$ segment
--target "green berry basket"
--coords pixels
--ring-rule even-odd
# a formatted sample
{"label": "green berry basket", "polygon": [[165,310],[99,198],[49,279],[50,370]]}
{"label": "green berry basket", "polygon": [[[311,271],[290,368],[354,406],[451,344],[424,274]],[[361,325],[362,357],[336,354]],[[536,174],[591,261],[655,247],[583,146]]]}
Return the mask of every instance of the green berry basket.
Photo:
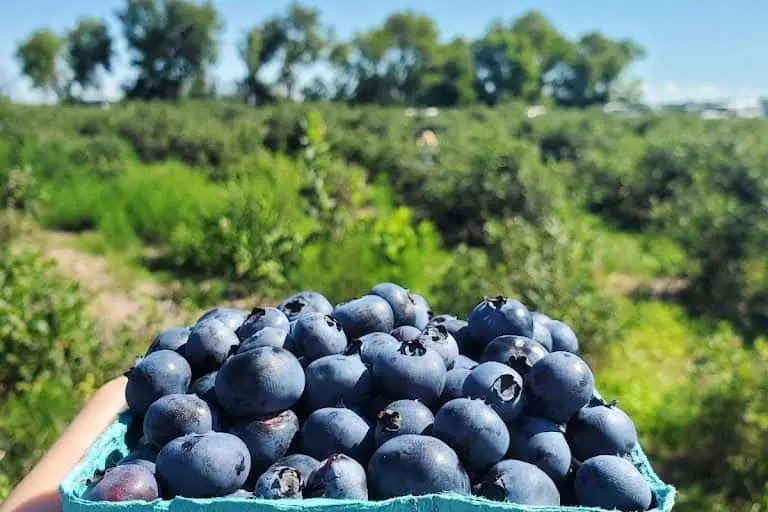
{"label": "green berry basket", "polygon": [[[290,499],[282,500],[269,500],[253,498],[233,498],[191,499],[178,497],[171,500],[156,500],[152,502],[94,502],[81,498],[94,472],[111,466],[129,452],[126,439],[133,417],[130,413],[124,413],[110,426],[102,434],[88,450],[83,458],[70,472],[61,483],[60,490],[64,512],[195,512],[204,510],[208,512],[283,512],[309,509],[314,512],[351,511],[394,512],[466,512],[496,511],[501,512],[600,512],[604,509],[585,507],[534,507],[491,501],[475,497],[445,494],[414,497],[409,496],[380,501],[364,501],[321,499],[303,500]],[[676,491],[674,487],[663,482],[655,473],[641,447],[637,445],[632,454],[633,462],[650,485],[653,496],[651,510],[668,512],[673,508]]]}

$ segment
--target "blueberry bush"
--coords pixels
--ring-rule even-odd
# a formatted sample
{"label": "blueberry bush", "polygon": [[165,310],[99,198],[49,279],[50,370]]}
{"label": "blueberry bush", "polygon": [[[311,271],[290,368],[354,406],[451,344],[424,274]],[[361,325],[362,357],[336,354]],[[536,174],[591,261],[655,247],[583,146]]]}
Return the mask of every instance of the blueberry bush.
{"label": "blueberry bush", "polygon": [[[85,312],[85,297],[75,284],[58,276],[54,264],[37,251],[16,247],[9,235],[18,235],[18,228],[4,228],[0,237],[0,351],[3,363],[0,374],[0,496],[5,496],[10,486],[28,470],[62,431],[85,399],[103,382],[121,370],[129,360],[129,338],[113,341],[106,351]],[[16,221],[1,213],[3,224]]]}
{"label": "blueberry bush", "polygon": [[[762,120],[705,121],[681,113],[622,118],[591,110],[554,110],[530,120],[521,104],[443,110],[437,117],[406,116],[401,108],[284,104],[253,108],[226,102],[136,103],[100,110],[83,107],[27,107],[0,103],[0,208],[34,217],[43,228],[93,233],[109,251],[153,249],[154,258],[143,262],[150,271],[162,270],[195,291],[198,305],[212,305],[220,296],[202,293],[196,283],[216,281],[220,291],[274,300],[296,289],[321,289],[333,303],[382,281],[395,281],[420,291],[437,310],[458,314],[474,307],[479,289],[518,297],[531,307],[565,318],[577,333],[603,395],[626,402],[642,441],[662,476],[681,487],[681,509],[755,510],[766,506],[768,470],[753,454],[765,452],[767,406],[761,398],[768,370],[763,339],[768,326],[767,177],[764,166],[768,127]],[[28,440],[29,445],[0,449],[7,489],[42,451],[89,391],[115,372],[113,362],[126,358],[124,346],[98,351],[79,295],[38,253],[2,252],[0,344],[6,363],[0,371],[0,439],[10,439],[43,413],[55,418],[51,433]],[[433,132],[437,144],[425,145],[425,131]],[[63,395],[61,410],[46,405]],[[61,389],[84,390],[62,395]]]}

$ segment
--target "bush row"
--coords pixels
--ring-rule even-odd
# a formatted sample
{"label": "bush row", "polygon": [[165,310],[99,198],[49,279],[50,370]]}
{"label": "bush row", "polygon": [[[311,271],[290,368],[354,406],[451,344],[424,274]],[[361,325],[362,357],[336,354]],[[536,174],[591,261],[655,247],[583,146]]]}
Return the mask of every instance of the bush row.
{"label": "bush row", "polygon": [[[766,178],[760,167],[768,129],[756,121],[734,121],[712,124],[688,117],[613,118],[594,112],[555,112],[529,120],[520,106],[442,112],[437,118],[406,117],[401,109],[282,105],[256,110],[236,105],[206,103],[182,106],[133,104],[109,109],[0,107],[0,206],[36,212],[44,225],[58,229],[95,230],[116,251],[135,245],[157,245],[160,257],[150,262],[186,279],[216,279],[227,289],[270,298],[300,286],[324,291],[334,301],[381,281],[399,281],[423,292],[438,310],[453,312],[470,310],[480,293],[497,292],[519,297],[530,306],[561,316],[574,326],[608,393],[643,406],[637,414],[641,435],[663,475],[685,487],[684,507],[740,509],[765,500],[766,469],[749,456],[764,451],[765,406],[748,390],[764,388],[768,366],[761,341],[746,349],[738,335],[715,327],[708,315],[725,317],[753,340],[768,312],[768,275],[764,247]],[[637,282],[672,276],[690,284],[681,298],[689,311],[658,303],[629,304],[605,285],[611,272]],[[69,382],[36,377],[37,385],[0,399],[0,407],[28,407],[43,415],[47,398],[88,379],[82,375]],[[725,452],[702,453],[703,447],[734,431],[736,436]],[[40,368],[56,369],[57,361],[32,353]],[[437,146],[418,140],[425,128],[437,133]],[[34,456],[15,451],[11,460],[21,468]],[[630,377],[618,371],[628,358],[636,370]],[[16,340],[8,353],[28,350]],[[28,282],[21,289],[34,295],[36,283]],[[52,296],[69,296],[51,284]],[[21,318],[25,330],[36,320]],[[707,314],[695,322],[689,314]],[[54,413],[65,419],[70,409]]]}

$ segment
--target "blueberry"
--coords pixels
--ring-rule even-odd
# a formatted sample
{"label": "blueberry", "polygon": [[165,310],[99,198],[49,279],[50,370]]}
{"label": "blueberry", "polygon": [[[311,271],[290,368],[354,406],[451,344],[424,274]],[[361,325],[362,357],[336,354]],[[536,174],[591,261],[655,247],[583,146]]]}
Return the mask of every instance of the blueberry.
{"label": "blueberry", "polygon": [[523,505],[546,506],[560,506],[560,494],[555,484],[545,473],[535,466],[525,462],[516,460],[507,460],[500,464],[504,464],[504,469],[498,473],[492,471],[481,484],[478,494],[489,499],[508,502]]}
{"label": "blueberry", "polygon": [[303,356],[308,363],[324,356],[343,353],[347,347],[347,339],[341,324],[334,317],[320,313],[307,313],[298,317],[292,330],[291,334],[293,351],[298,355]]}
{"label": "blueberry", "polygon": [[153,402],[147,410],[143,422],[143,431],[146,441],[160,447],[172,440],[187,434],[202,434],[212,430],[212,418],[210,409],[205,401],[193,394],[172,394],[164,396]]}
{"label": "blueberry", "polygon": [[591,371],[586,363],[579,357],[568,352],[552,352],[533,365],[526,378],[525,386],[530,412],[534,415],[547,418],[558,423],[566,422],[584,406],[589,402],[594,392],[594,379]]}
{"label": "blueberry", "polygon": [[458,398],[448,402],[439,409],[435,416],[433,427],[433,435],[445,442],[455,450],[470,472],[484,471],[503,458],[509,447],[509,433],[503,421],[495,411],[481,400],[474,400],[466,398]]}
{"label": "blueberry", "polygon": [[104,501],[117,502],[138,500],[143,501],[151,501],[157,499],[159,495],[157,482],[152,472],[141,464],[127,464],[108,469],[91,483],[84,493],[82,498],[92,501]]}
{"label": "blueberry", "polygon": [[294,353],[294,344],[293,333],[298,317],[294,317],[289,323],[289,328],[286,334],[286,338],[282,347]]}
{"label": "blueberry", "polygon": [[208,311],[199,318],[196,323],[199,323],[205,320],[214,319],[221,321],[223,323],[233,331],[236,331],[243,323],[247,316],[246,311],[234,308],[225,308],[219,307]]}
{"label": "blueberry", "polygon": [[159,350],[148,355],[129,371],[125,392],[126,401],[131,410],[138,415],[143,415],[152,402],[165,395],[179,393],[186,393],[191,379],[191,368],[185,359],[175,352],[167,350]]}
{"label": "blueberry", "polygon": [[209,408],[211,409],[212,421],[213,430],[219,432],[226,432],[234,420],[227,415],[226,415],[220,407],[209,404]]}
{"label": "blueberry", "polygon": [[238,353],[242,353],[255,348],[265,346],[284,347],[288,332],[280,328],[274,327],[266,327],[247,338],[238,346]]}
{"label": "blueberry", "polygon": [[268,499],[285,499],[290,498],[297,499],[301,499],[304,486],[304,479],[301,474],[297,469],[289,467],[272,467],[262,474],[256,482],[254,493],[256,497]]}
{"label": "blueberry", "polygon": [[531,313],[533,320],[543,325],[545,325],[553,319],[551,317],[543,313],[536,311],[532,311]]}
{"label": "blueberry", "polygon": [[368,369],[359,357],[339,355],[330,355],[317,359],[305,368],[306,382],[305,398],[309,410],[313,411],[321,408],[342,405],[350,407],[358,406],[370,401],[373,395],[372,380]]}
{"label": "blueberry", "polygon": [[195,380],[189,387],[189,392],[196,395],[206,401],[209,405],[218,405],[214,388],[216,376],[218,372],[215,371],[204,375]]}
{"label": "blueberry", "polygon": [[367,295],[336,306],[332,314],[342,325],[349,338],[358,338],[366,334],[377,332],[388,333],[395,328],[394,314],[388,302],[384,299],[375,295]]}
{"label": "blueberry", "polygon": [[228,420],[223,412],[216,396],[215,387],[215,380],[218,372],[212,372],[199,378],[193,382],[189,389],[189,393],[194,394],[203,399],[208,405],[211,413],[213,424],[213,430],[218,431],[225,431]]}
{"label": "blueberry", "polygon": [[250,351],[233,356],[222,366],[217,375],[215,384],[216,396],[224,411],[235,417],[266,416],[290,408],[301,396],[305,387],[305,377],[303,369],[297,359],[287,350],[275,347],[260,347]]}
{"label": "blueberry", "polygon": [[370,493],[377,499],[385,499],[402,496],[450,492],[467,495],[470,491],[470,484],[468,476],[456,453],[448,445],[436,438],[422,435],[408,434],[392,438],[380,446],[373,455],[368,465],[368,480]]}
{"label": "blueberry", "polygon": [[442,357],[446,367],[449,370],[453,368],[455,361],[459,354],[459,349],[455,340],[443,325],[435,325],[437,326],[427,327],[418,339],[423,343],[425,347],[433,349]]}
{"label": "blueberry", "polygon": [[473,369],[464,381],[463,390],[464,395],[469,398],[475,398],[483,400],[495,410],[504,421],[510,421],[521,414],[524,408],[523,389],[523,379],[518,373],[504,364],[492,361],[482,363]]}
{"label": "blueberry", "polygon": [[241,488],[247,479],[250,469],[250,456],[246,445],[237,437],[228,433],[211,432],[204,434],[190,434],[176,439],[166,444],[157,456],[156,465],[158,480],[171,495],[195,498],[213,497],[227,495]]}
{"label": "blueberry", "polygon": [[283,300],[276,308],[280,310],[292,321],[302,314],[306,313],[315,312],[325,314],[330,314],[333,310],[333,305],[322,294],[311,291],[304,291],[292,295]]}
{"label": "blueberry", "polygon": [[143,466],[155,474],[155,463],[158,452],[158,448],[148,443],[145,443],[138,446],[119,461],[118,460],[117,466],[129,464],[138,464]]}
{"label": "blueberry", "polygon": [[627,511],[648,510],[652,497],[651,491],[648,483],[631,462],[621,457],[609,455],[601,455],[587,460],[579,468],[576,473],[574,484],[576,495],[580,505]]}
{"label": "blueberry", "polygon": [[118,462],[117,466],[121,466],[133,464],[142,466],[148,470],[154,475],[156,469],[155,462],[143,459],[138,458],[138,459],[127,460],[125,459]]}
{"label": "blueberry", "polygon": [[415,339],[420,335],[421,335],[422,331],[413,326],[408,325],[404,325],[396,328],[390,333],[397,341],[402,342],[407,341],[411,341]]}
{"label": "blueberry", "polygon": [[546,326],[550,333],[552,341],[552,351],[562,351],[574,353],[579,353],[579,342],[573,330],[564,322],[553,320],[546,324]]}
{"label": "blueberry", "polygon": [[343,454],[332,454],[321,463],[320,467],[310,475],[305,488],[305,497],[310,498],[319,498],[368,500],[368,489],[365,469],[358,461]]}
{"label": "blueberry", "polygon": [[430,316],[430,310],[422,306],[418,305],[418,300],[417,302],[415,319],[412,325],[421,330],[425,329],[428,325],[429,320]]}
{"label": "blueberry", "polygon": [[366,419],[371,425],[375,425],[378,421],[378,414],[388,406],[393,401],[388,397],[380,394],[375,396],[367,403],[361,405],[356,412]]}
{"label": "blueberry", "polygon": [[434,350],[425,347],[419,340],[400,344],[397,348],[387,348],[381,355],[374,360],[372,370],[375,381],[387,395],[394,399],[403,398],[418,399],[429,406],[437,402],[445,385],[446,368],[442,357]]}
{"label": "blueberry", "polygon": [[[410,294],[413,301],[418,309],[426,312],[427,322],[432,318],[433,314],[429,305],[425,298],[421,295],[416,293],[411,292]],[[426,327],[426,321],[424,326],[415,325],[421,329],[423,329]],[[417,313],[417,319],[420,315],[420,313]]]}
{"label": "blueberry", "polygon": [[534,318],[533,325],[533,330],[532,339],[536,341],[543,347],[548,351],[552,352],[553,348],[553,342],[551,334],[549,330],[544,323]]}
{"label": "blueberry", "polygon": [[286,454],[299,429],[299,421],[295,413],[289,409],[273,416],[242,420],[238,422],[230,429],[230,433],[240,438],[247,445],[251,458],[251,472],[256,475],[260,474],[277,460]]}
{"label": "blueberry", "polygon": [[453,399],[464,397],[463,388],[464,383],[471,370],[464,368],[455,368],[446,373],[446,380],[444,388],[440,398],[440,403],[443,404]]}
{"label": "blueberry", "polygon": [[239,341],[233,330],[221,321],[214,318],[208,318],[197,323],[192,329],[185,350],[185,355],[195,375],[202,375],[217,370],[238,346]]}
{"label": "blueberry", "polygon": [[454,369],[468,369],[470,370],[475,368],[480,363],[464,355],[460,354],[456,359],[454,363]]}
{"label": "blueberry", "polygon": [[311,473],[320,467],[320,462],[316,459],[307,455],[301,454],[291,454],[280,458],[272,464],[268,470],[278,467],[289,467],[298,470],[300,473],[305,483]]}
{"label": "blueberry", "polygon": [[373,449],[373,433],[371,427],[361,416],[349,409],[337,407],[319,409],[310,414],[301,429],[301,451],[317,459],[324,459],[335,453],[343,453],[363,463],[367,461]]}
{"label": "blueberry", "polygon": [[480,362],[494,361],[505,364],[517,372],[520,376],[525,377],[532,366],[539,360],[548,354],[547,350],[537,342],[529,338],[518,336],[513,336],[505,335],[494,339],[484,349]]}
{"label": "blueberry", "polygon": [[440,315],[435,315],[430,318],[429,325],[434,325],[443,324],[450,321],[458,319],[454,315],[448,314],[438,314]]}
{"label": "blueberry", "polygon": [[151,344],[146,353],[147,354],[160,350],[171,350],[176,352],[183,356],[184,354],[184,349],[190,333],[190,329],[186,327],[173,327],[163,331],[159,334],[156,337]]}
{"label": "blueberry", "polygon": [[500,296],[492,298],[487,298],[473,309],[468,320],[468,327],[471,336],[484,344],[488,343],[496,337],[504,335],[515,335],[531,337],[533,333],[533,322],[531,314],[523,304],[515,300]]}
{"label": "blueberry", "polygon": [[434,421],[434,416],[430,410],[423,404],[414,400],[399,400],[390,404],[384,409],[379,412],[377,416],[377,423],[375,431],[375,443],[377,447],[392,437],[407,434],[425,434],[427,430],[431,427]]}
{"label": "blueberry", "polygon": [[637,433],[634,423],[627,414],[613,404],[583,407],[571,420],[567,425],[566,436],[576,459],[583,461],[598,455],[611,455],[624,456],[629,455],[637,442]]}
{"label": "blueberry", "polygon": [[266,327],[272,327],[281,329],[287,332],[290,330],[290,322],[284,313],[278,309],[270,307],[266,308],[257,307],[251,310],[251,311],[242,324],[235,332],[240,340],[245,340]]}
{"label": "blueberry", "polygon": [[[395,327],[407,325],[417,326],[417,309],[419,309],[413,297],[405,288],[393,283],[380,283],[373,287],[369,293],[371,295],[383,298],[390,306],[393,312],[394,322]],[[424,311],[425,317],[428,307],[420,306]]]}
{"label": "blueberry", "polygon": [[374,332],[361,336],[359,339],[353,340],[348,348],[348,353],[353,353],[358,352],[363,363],[371,365],[383,354],[394,348],[400,347],[400,343],[392,335],[381,332]]}
{"label": "blueberry", "polygon": [[510,425],[510,444],[509,455],[513,458],[533,464],[543,471],[557,484],[561,484],[565,479],[571,465],[571,451],[562,432],[557,424],[549,420],[530,416],[526,416],[518,419],[515,423]]}
{"label": "blueberry", "polygon": [[469,333],[468,322],[447,315],[441,315],[431,319],[429,325],[442,325],[453,336],[456,341],[461,353],[471,355],[478,351],[478,345],[471,337]]}

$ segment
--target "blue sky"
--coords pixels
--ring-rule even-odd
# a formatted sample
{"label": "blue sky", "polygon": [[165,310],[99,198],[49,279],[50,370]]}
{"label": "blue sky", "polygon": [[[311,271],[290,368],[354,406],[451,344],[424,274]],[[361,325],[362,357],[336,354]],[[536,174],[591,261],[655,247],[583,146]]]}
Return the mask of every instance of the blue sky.
{"label": "blue sky", "polygon": [[[726,98],[740,102],[749,102],[761,95],[768,95],[768,31],[764,28],[768,13],[768,3],[757,0],[582,0],[430,0],[381,2],[348,0],[303,1],[321,10],[324,21],[333,25],[340,36],[346,37],[357,31],[380,23],[392,10],[411,9],[428,14],[436,20],[442,38],[447,39],[456,35],[477,37],[494,17],[509,21],[529,9],[538,8],[564,33],[573,36],[597,28],[612,37],[631,37],[646,49],[647,57],[632,68],[629,73],[643,81],[647,99],[653,102]],[[18,42],[34,29],[44,25],[61,31],[72,25],[78,16],[95,15],[108,19],[115,35],[120,34],[113,12],[123,4],[123,0],[0,0],[4,4],[0,9],[0,79],[8,83],[14,97],[28,102],[40,99],[19,76],[13,53]],[[219,0],[214,2],[226,21],[216,74],[222,83],[230,83],[244,72],[236,51],[236,44],[246,29],[273,14],[284,10],[290,0]],[[116,94],[120,82],[130,77],[127,57],[121,47],[117,73],[105,81],[105,89],[110,96]]]}

